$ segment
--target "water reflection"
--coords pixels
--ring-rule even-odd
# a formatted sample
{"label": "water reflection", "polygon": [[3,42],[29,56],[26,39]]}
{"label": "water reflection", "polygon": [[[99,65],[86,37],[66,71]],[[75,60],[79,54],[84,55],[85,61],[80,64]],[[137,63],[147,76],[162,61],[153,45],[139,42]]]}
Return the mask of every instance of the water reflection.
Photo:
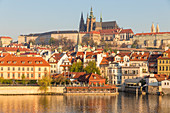
{"label": "water reflection", "polygon": [[3,113],[29,113],[46,112],[50,113],[54,112],[61,113],[113,113],[163,113],[170,113],[170,96],[158,96],[154,95],[142,96],[143,95],[138,96],[131,94],[120,93],[120,95],[118,96],[41,96],[37,95],[29,96],[0,96],[0,112]]}

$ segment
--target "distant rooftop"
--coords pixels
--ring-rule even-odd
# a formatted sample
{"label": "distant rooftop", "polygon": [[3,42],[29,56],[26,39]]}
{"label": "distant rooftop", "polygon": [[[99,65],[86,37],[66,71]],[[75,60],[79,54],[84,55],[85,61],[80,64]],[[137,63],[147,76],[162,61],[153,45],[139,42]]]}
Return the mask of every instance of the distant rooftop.
{"label": "distant rooftop", "polygon": [[19,35],[22,36],[38,36],[52,34],[59,34],[72,33],[78,33],[78,31],[76,30],[70,30],[66,31],[53,31],[41,33],[33,33],[26,35]]}

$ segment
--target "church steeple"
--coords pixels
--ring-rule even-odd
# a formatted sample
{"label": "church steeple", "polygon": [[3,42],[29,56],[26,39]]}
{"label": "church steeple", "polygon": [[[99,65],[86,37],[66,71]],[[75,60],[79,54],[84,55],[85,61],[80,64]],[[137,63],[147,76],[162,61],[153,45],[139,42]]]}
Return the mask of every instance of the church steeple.
{"label": "church steeple", "polygon": [[83,13],[81,13],[81,16],[79,28],[79,32],[84,32],[85,30],[84,22]]}
{"label": "church steeple", "polygon": [[153,22],[151,28],[151,33],[155,33],[155,27]]}
{"label": "church steeple", "polygon": [[100,18],[100,22],[102,22],[102,14],[101,12]]}
{"label": "church steeple", "polygon": [[93,11],[91,6],[90,17],[91,18],[93,18]]}
{"label": "church steeple", "polygon": [[157,23],[156,32],[159,32],[160,31],[159,26]]}

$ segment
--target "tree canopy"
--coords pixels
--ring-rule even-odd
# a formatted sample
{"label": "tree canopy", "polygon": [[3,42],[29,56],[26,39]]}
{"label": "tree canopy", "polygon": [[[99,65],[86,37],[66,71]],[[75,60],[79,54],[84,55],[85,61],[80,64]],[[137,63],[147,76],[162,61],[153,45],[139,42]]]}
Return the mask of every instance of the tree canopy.
{"label": "tree canopy", "polygon": [[70,72],[83,72],[83,66],[82,62],[75,62],[71,65],[73,66],[70,66]]}
{"label": "tree canopy", "polygon": [[48,76],[44,76],[41,80],[38,81],[38,85],[41,87],[39,88],[42,92],[43,90],[45,94],[46,93],[48,89],[48,86],[52,85],[51,84],[52,79]]}
{"label": "tree canopy", "polygon": [[100,69],[96,66],[96,62],[94,61],[90,61],[86,67],[85,66],[84,70],[87,74],[91,73],[95,73],[100,75]]}

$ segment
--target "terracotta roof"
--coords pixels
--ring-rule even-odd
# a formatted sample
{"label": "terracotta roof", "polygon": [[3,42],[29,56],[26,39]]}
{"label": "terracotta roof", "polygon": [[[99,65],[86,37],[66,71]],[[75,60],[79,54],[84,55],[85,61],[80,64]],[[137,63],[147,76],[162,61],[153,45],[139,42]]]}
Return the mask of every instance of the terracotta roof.
{"label": "terracotta roof", "polygon": [[139,53],[139,54],[135,52],[135,53],[132,54],[130,60],[131,61],[148,61],[148,60],[150,53],[146,52],[142,53]]}
{"label": "terracotta roof", "polygon": [[111,34],[110,35],[116,34],[127,33],[133,33],[132,29],[107,29],[105,30],[99,30],[100,34],[109,34],[107,35]]}
{"label": "terracotta roof", "polygon": [[29,49],[25,48],[21,48],[9,47],[0,47],[0,51],[17,51],[19,49],[21,51],[32,51]]}
{"label": "terracotta roof", "polygon": [[154,77],[158,80],[156,81],[160,82],[166,79],[170,79],[170,77],[168,75],[164,74],[155,74]]}
{"label": "terracotta roof", "polygon": [[51,66],[47,63],[49,62],[47,62],[41,57],[17,57],[10,54],[9,54],[4,57],[0,59],[0,65],[3,66]]}
{"label": "terracotta roof", "polygon": [[[57,62],[61,59],[64,54],[62,53],[57,53],[53,54],[50,58],[53,58],[57,61],[54,63],[59,63]],[[49,63],[51,63],[50,60]]]}
{"label": "terracotta roof", "polygon": [[84,81],[95,80],[101,80],[102,79],[103,81],[104,78],[97,74],[92,73],[90,74],[86,74],[82,76],[80,76],[78,80],[84,82]]}
{"label": "terracotta roof", "polygon": [[153,33],[136,33],[134,36],[147,35],[151,35],[164,34],[170,34],[170,32],[157,32]]}
{"label": "terracotta roof", "polygon": [[3,38],[8,39],[13,39],[11,37],[7,37],[4,36],[0,37],[1,40]]}
{"label": "terracotta roof", "polygon": [[168,53],[168,56],[166,57],[160,56],[156,59],[170,59],[170,49],[169,49],[163,53]]}
{"label": "terracotta roof", "polygon": [[109,60],[108,62],[107,57],[103,57],[102,62],[101,60],[100,65],[108,65],[109,64]]}

